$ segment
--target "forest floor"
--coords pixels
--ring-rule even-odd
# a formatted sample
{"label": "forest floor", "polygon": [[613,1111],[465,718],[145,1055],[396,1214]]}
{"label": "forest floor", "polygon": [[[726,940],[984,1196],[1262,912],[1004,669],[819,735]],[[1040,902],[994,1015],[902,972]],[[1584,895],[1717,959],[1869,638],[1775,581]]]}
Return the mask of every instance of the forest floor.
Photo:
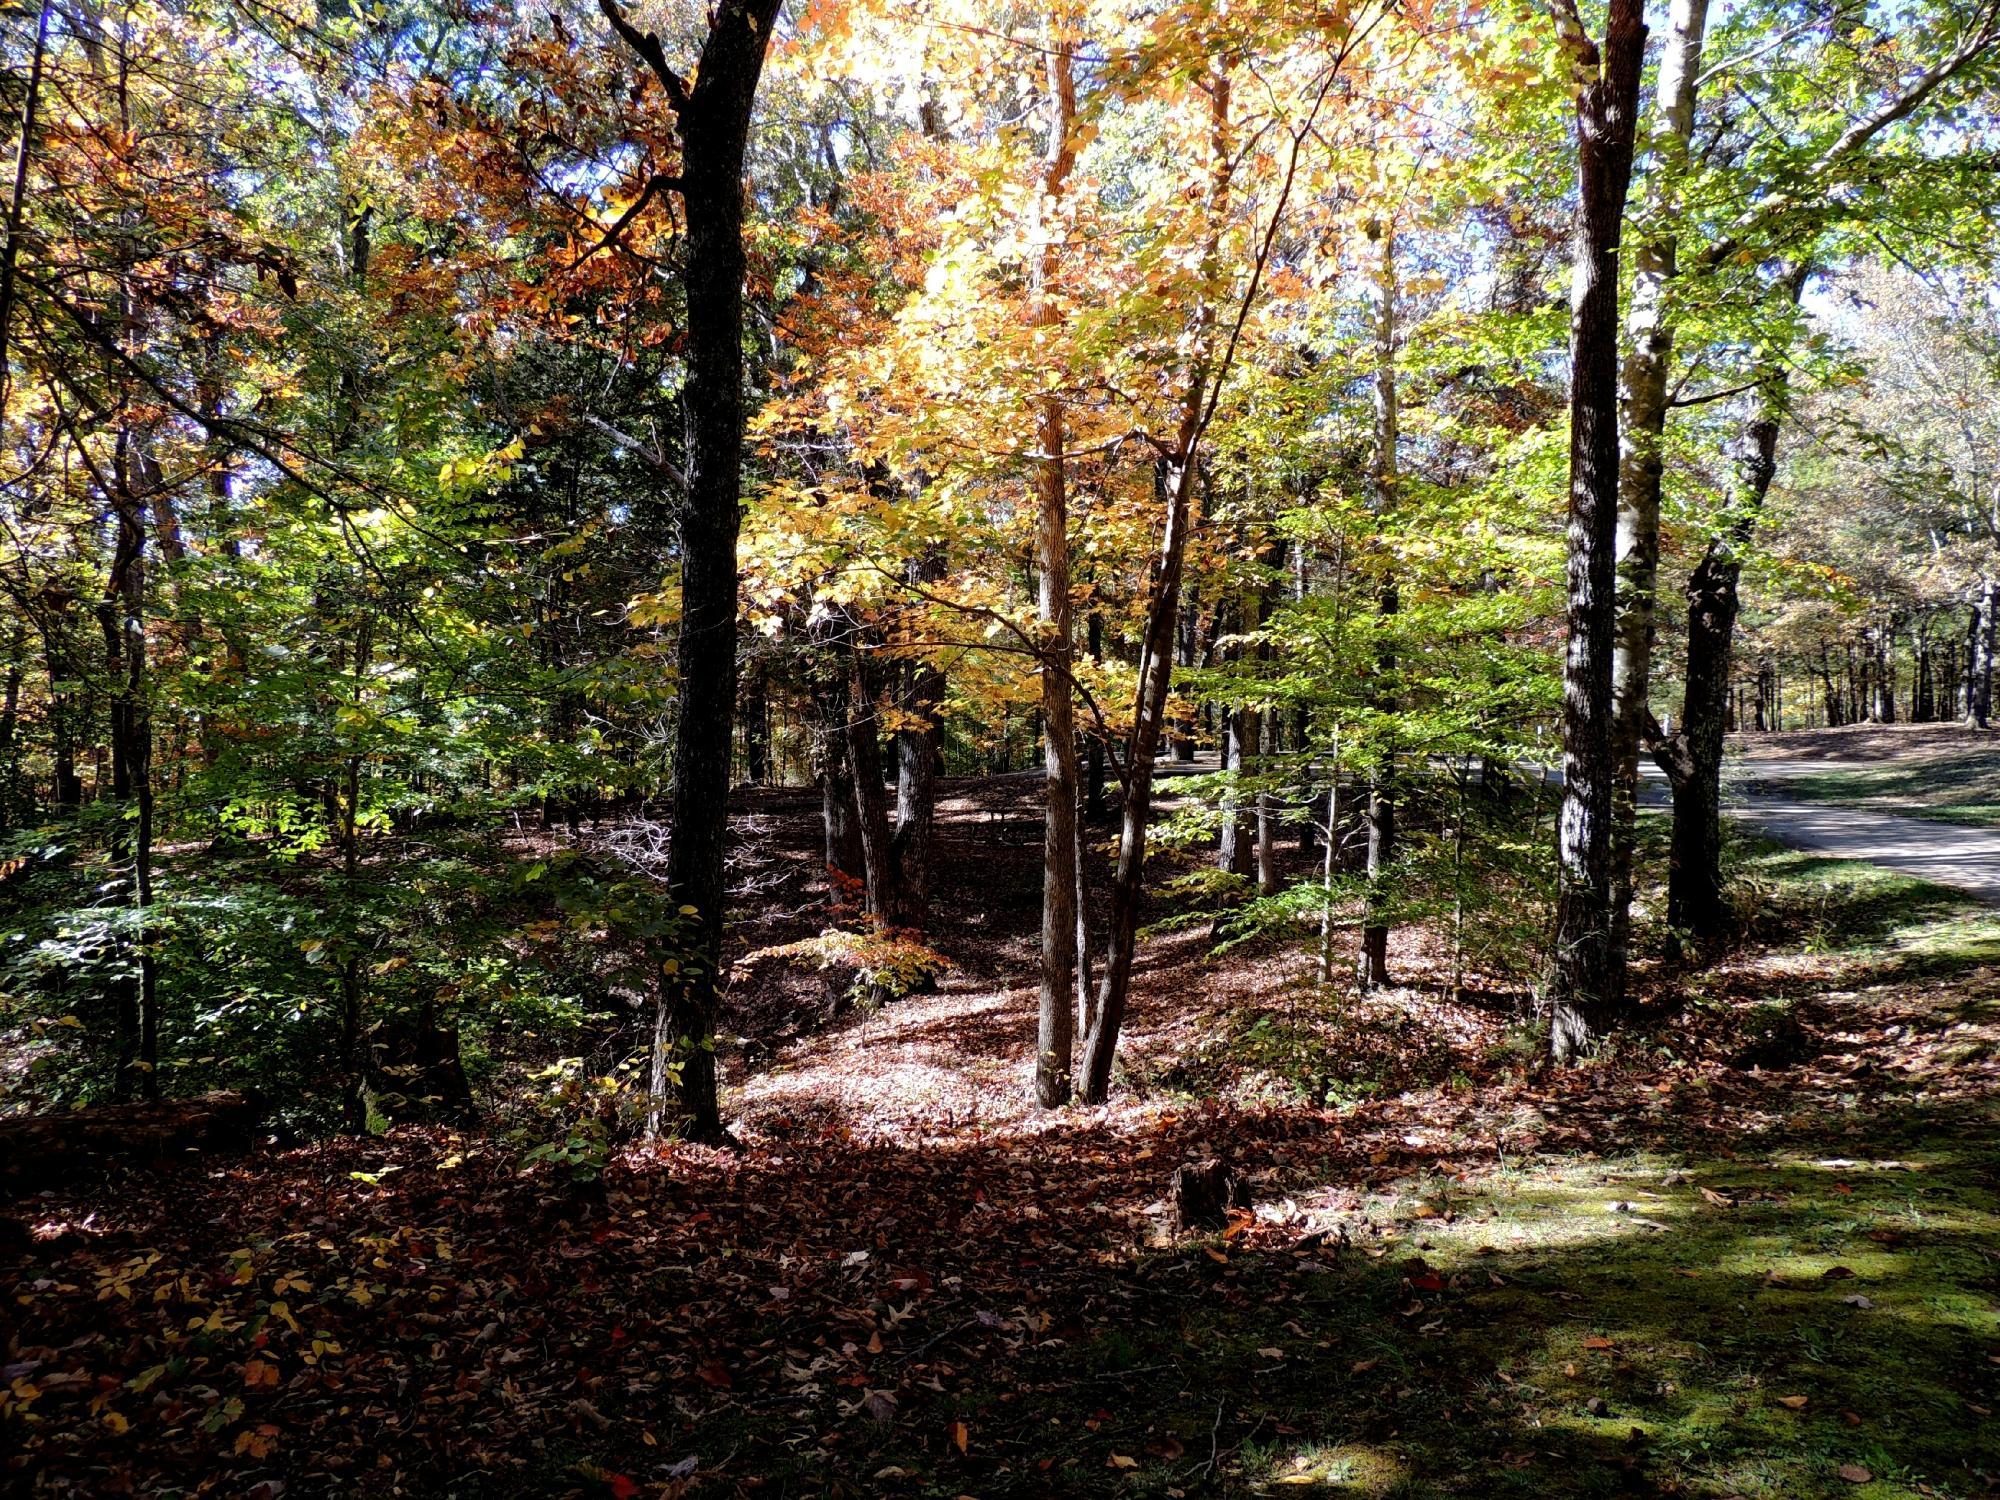
{"label": "forest floor", "polygon": [[[2000,1494],[2000,917],[1957,894],[1864,866],[1745,843],[1734,854],[1748,922],[1740,945],[1698,973],[1649,966],[1636,1026],[1591,1067],[1549,1072],[1520,995],[1447,997],[1420,933],[1394,953],[1407,987],[1360,999],[1315,988],[1308,955],[1274,943],[1213,955],[1198,929],[1148,943],[1119,1094],[1107,1110],[1028,1108],[1039,833],[1027,781],[955,786],[945,809],[936,943],[957,966],[936,994],[830,1017],[802,991],[744,983],[727,1068],[742,1149],[637,1149],[581,1182],[490,1133],[429,1127],[196,1161],[46,1193],[12,1207],[38,1241],[12,1263],[0,1397],[6,1488],[34,1494],[446,1496],[1673,1495],[1779,1500]],[[786,942],[812,924],[809,799],[771,793],[745,816],[746,944]],[[1175,1164],[1220,1155],[1255,1180],[1256,1206],[1215,1234],[1172,1235],[1162,1199]]]}

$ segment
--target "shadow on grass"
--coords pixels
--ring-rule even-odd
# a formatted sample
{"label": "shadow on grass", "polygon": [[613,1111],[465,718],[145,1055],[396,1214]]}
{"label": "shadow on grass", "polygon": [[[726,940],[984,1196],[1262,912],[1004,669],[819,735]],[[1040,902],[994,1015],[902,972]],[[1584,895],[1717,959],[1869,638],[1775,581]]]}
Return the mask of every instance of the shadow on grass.
{"label": "shadow on grass", "polygon": [[1873,807],[1920,819],[1979,827],[2000,826],[2000,754],[1987,747],[1970,751],[1930,755],[1916,761],[1791,775],[1759,783],[1753,763],[1741,769],[1745,780],[1783,796],[1802,801]]}
{"label": "shadow on grass", "polygon": [[1883,978],[1948,978],[2000,962],[2000,911],[1963,893],[1881,869],[1869,864],[1796,851],[1750,834],[1732,839],[1728,875],[1749,941],[1776,946],[1795,944],[1809,954],[1867,958]]}

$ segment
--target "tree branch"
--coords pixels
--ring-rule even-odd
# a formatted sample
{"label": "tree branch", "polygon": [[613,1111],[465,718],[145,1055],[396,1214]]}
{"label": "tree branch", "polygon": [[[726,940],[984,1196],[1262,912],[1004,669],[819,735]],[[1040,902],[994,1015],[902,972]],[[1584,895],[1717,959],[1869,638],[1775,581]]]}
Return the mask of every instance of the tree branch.
{"label": "tree branch", "polygon": [[690,91],[686,83],[667,61],[663,47],[655,33],[643,32],[626,17],[618,0],[598,0],[601,10],[616,32],[632,51],[644,61],[661,84],[677,114],[684,113],[690,99]]}

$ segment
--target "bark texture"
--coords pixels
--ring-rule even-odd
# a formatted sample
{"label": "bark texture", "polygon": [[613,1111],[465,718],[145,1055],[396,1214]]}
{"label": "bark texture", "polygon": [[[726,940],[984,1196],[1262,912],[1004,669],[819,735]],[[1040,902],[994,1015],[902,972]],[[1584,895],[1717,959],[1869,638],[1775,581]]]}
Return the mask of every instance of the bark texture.
{"label": "bark texture", "polygon": [[1630,181],[1645,30],[1641,0],[1612,0],[1601,50],[1584,35],[1573,8],[1558,11],[1558,25],[1575,77],[1579,198],[1572,255],[1570,480],[1567,537],[1568,638],[1564,666],[1564,797],[1559,828],[1559,890],[1549,990],[1552,1052],[1559,1061],[1572,1060],[1595,1045],[1623,995],[1611,934],[1611,820],[1615,770],[1611,721],[1618,479],[1618,283],[1620,233]]}
{"label": "bark texture", "polygon": [[1652,159],[1643,219],[1654,228],[1636,246],[1627,321],[1616,547],[1617,615],[1613,667],[1613,736],[1616,765],[1613,799],[1612,895],[1613,962],[1622,965],[1629,946],[1639,761],[1646,721],[1655,635],[1664,436],[1668,413],[1668,387],[1675,331],[1669,296],[1678,272],[1678,242],[1670,227],[1693,128],[1709,0],[1672,0],[1668,36],[1660,57],[1648,143]]}
{"label": "bark texture", "polygon": [[665,1002],[680,1069],[679,1100],[687,1132],[698,1139],[721,1136],[714,1037],[725,900],[724,851],[736,681],[737,547],[740,519],[744,409],[743,377],[744,175],[750,119],[770,36],[782,0],[721,0],[714,6],[692,86],[670,67],[658,38],[635,27],[615,0],[599,0],[617,34],[649,67],[677,112],[681,147],[680,188],[685,212],[686,498],[681,527],[682,623],[677,655],[681,697],[673,761],[668,901],[693,910],[690,952]]}

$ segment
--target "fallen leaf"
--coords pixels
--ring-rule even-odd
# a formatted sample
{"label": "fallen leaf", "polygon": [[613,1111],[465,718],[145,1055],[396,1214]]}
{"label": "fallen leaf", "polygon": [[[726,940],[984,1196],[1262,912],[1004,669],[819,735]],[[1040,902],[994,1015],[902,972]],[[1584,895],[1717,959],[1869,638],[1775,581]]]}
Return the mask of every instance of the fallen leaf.
{"label": "fallen leaf", "polygon": [[1853,1464],[1845,1464],[1838,1469],[1838,1475],[1842,1480],[1855,1484],[1869,1483],[1873,1477],[1871,1471],[1859,1465]]}
{"label": "fallen leaf", "polygon": [[1607,1336],[1594,1335],[1585,1337],[1581,1346],[1587,1350],[1601,1351],[1609,1350],[1615,1347],[1615,1341]]}
{"label": "fallen leaf", "polygon": [[961,1454],[966,1454],[968,1450],[969,1436],[968,1428],[964,1422],[958,1421],[951,1424],[949,1430],[949,1435],[952,1442]]}
{"label": "fallen leaf", "polygon": [[1698,1189],[1701,1197],[1712,1204],[1724,1207],[1734,1206],[1734,1200],[1719,1192],[1704,1186]]}
{"label": "fallen leaf", "polygon": [[1130,1456],[1113,1452],[1108,1459],[1107,1467],[1120,1470],[1131,1470],[1140,1467],[1137,1459]]}
{"label": "fallen leaf", "polygon": [[725,1389],[733,1386],[733,1378],[725,1365],[718,1359],[710,1359],[698,1367],[695,1372],[697,1378],[714,1388]]}
{"label": "fallen leaf", "polygon": [[1795,1411],[1804,1409],[1810,1400],[1806,1395],[1790,1395],[1777,1398],[1780,1404]]}

